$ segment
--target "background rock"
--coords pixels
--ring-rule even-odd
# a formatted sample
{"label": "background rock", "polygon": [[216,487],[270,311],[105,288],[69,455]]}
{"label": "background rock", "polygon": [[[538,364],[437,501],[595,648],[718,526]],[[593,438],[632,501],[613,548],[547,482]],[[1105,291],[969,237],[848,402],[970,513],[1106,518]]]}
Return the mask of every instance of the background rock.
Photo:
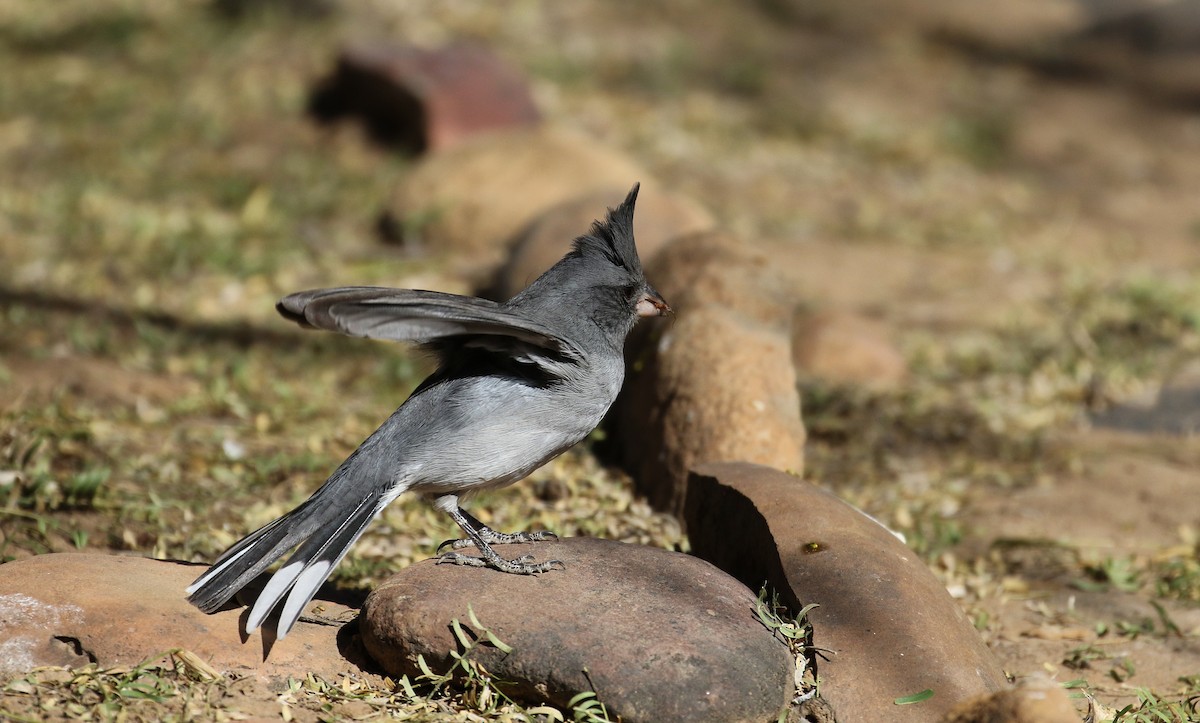
{"label": "background rock", "polygon": [[[877,522],[832,495],[796,477],[760,466],[741,463],[702,465],[691,475],[686,518],[693,551],[747,583],[767,579],[795,611],[806,603],[820,604],[807,615],[814,628],[813,644],[825,652],[816,663],[823,697],[832,705],[841,723],[892,721],[896,723],[934,721],[967,698],[1007,688],[1006,675],[946,590],[914,553]],[[897,706],[894,699],[931,689],[935,696],[919,703]]]}
{"label": "background rock", "polygon": [[522,73],[484,46],[463,42],[430,49],[407,45],[382,43],[353,45],[342,51],[335,73],[315,89],[309,104],[314,116],[327,123],[346,116],[360,116],[371,134],[379,142],[397,145],[412,153],[448,148],[482,132],[517,126],[534,126],[541,118]]}
{"label": "background rock", "polygon": [[[184,590],[205,567],[198,565],[141,558],[77,553],[46,554],[0,565],[0,675],[15,676],[41,665],[79,666],[94,662],[103,667],[134,665],[173,648],[187,648],[222,672],[253,676],[275,685],[282,685],[289,676],[301,678],[309,671],[334,680],[341,673],[361,672],[360,666],[350,660],[364,661],[351,635],[339,635],[341,624],[322,625],[301,620],[285,640],[271,647],[258,638],[242,641],[239,620],[245,609],[236,607],[207,616],[187,602]],[[316,601],[308,606],[333,622],[352,618],[352,610],[334,603]]]}
{"label": "background rock", "polygon": [[[628,185],[613,187],[563,202],[541,215],[520,236],[507,263],[498,276],[494,292],[496,298],[507,299],[525,287],[569,251],[574,238],[590,230],[592,222],[603,217],[605,209],[617,206],[629,191]],[[665,244],[678,237],[711,229],[715,222],[707,210],[691,199],[668,191],[658,184],[643,186],[639,193],[634,223],[636,241],[642,263],[647,266]]]}
{"label": "background rock", "polygon": [[418,654],[435,670],[447,670],[453,662],[448,652],[459,648],[449,626],[454,618],[469,628],[468,605],[480,622],[514,650],[508,654],[487,644],[474,649],[471,658],[516,687],[505,691],[527,700],[549,701],[562,707],[577,692],[594,690],[612,715],[627,721],[742,721],[775,719],[788,700],[792,687],[792,661],[787,649],[755,618],[755,595],[737,581],[700,559],[666,550],[592,538],[568,538],[560,541],[501,547],[506,557],[532,552],[539,560],[560,559],[567,569],[534,576],[509,575],[486,569],[418,563],[392,576],[371,593],[364,606],[361,627],[366,649],[393,675],[418,673]]}
{"label": "background rock", "polygon": [[647,266],[647,277],[681,315],[708,304],[735,311],[749,319],[782,332],[790,327],[794,308],[799,300],[799,292],[776,268],[776,263],[769,254],[724,231],[713,231],[680,238],[666,246]]}
{"label": "background rock", "polygon": [[[394,209],[404,221],[405,233],[417,236],[412,240],[440,251],[469,252],[477,264],[496,264],[516,235],[544,211],[563,201],[616,186],[627,189],[640,180],[646,188],[654,185],[649,174],[627,157],[585,137],[560,131],[538,129],[490,133],[425,158],[406,178],[394,197]],[[603,206],[593,212],[604,213]]]}
{"label": "background rock", "polygon": [[878,388],[894,388],[904,381],[908,373],[906,361],[891,339],[887,329],[883,324],[858,314],[844,311],[827,311],[814,314],[798,314],[792,332],[793,358],[798,375],[815,377],[827,382],[857,384]]}

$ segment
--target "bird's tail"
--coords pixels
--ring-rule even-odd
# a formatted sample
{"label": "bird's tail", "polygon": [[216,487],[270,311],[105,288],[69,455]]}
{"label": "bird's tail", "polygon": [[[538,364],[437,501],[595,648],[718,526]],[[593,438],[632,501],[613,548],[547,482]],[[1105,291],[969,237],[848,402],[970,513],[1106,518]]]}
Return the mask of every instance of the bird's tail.
{"label": "bird's tail", "polygon": [[246,585],[294,547],[299,546],[284,566],[273,575],[257,599],[246,621],[246,633],[254,631],[285,597],[277,631],[277,639],[283,639],[294,625],[305,606],[385,504],[383,493],[359,495],[348,510],[347,496],[337,494],[348,471],[344,465],[310,498],[294,510],[257,530],[235,544],[219,557],[213,565],[187,588],[190,602],[208,614],[217,610]]}

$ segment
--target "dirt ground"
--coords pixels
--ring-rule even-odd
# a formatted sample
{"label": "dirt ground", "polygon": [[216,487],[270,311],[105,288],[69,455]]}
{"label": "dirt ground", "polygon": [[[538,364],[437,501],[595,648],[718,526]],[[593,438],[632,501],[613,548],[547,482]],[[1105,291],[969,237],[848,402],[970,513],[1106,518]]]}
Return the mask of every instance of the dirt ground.
{"label": "dirt ground", "polygon": [[[371,143],[351,124],[319,129],[304,113],[308,90],[331,69],[340,44],[369,37],[430,45],[461,37],[484,41],[527,73],[547,121],[633,155],[658,182],[705,203],[725,226],[775,254],[813,309],[849,310],[884,324],[909,363],[909,381],[900,388],[873,390],[802,381],[810,460],[806,475],[908,535],[1015,677],[1042,673],[1065,684],[1104,721],[1163,711],[1180,721],[1200,693],[1200,442],[1189,432],[1145,431],[1110,422],[1123,407],[1147,410],[1161,389],[1186,401],[1188,363],[1200,354],[1200,114],[1103,78],[1058,77],[933,39],[919,25],[863,23],[851,3],[786,3],[423,2],[303,3],[314,12],[282,12],[266,1],[231,17],[211,3],[108,2],[0,3],[0,319],[0,553],[6,561],[53,550],[85,549],[203,560],[303,498],[418,382],[425,362],[401,349],[293,333],[272,316],[274,299],[298,288],[355,283],[465,290],[464,259],[407,255],[374,237],[375,218],[411,162]],[[319,685],[269,693],[237,683],[199,685],[166,673],[158,699],[137,701],[53,677],[6,690],[1,708],[28,719],[126,714],[138,718],[291,714],[301,720],[407,713],[419,719],[521,719],[518,708],[480,710],[461,698],[417,700],[364,684],[338,699]],[[496,527],[536,527],[686,548],[677,524],[638,500],[628,480],[596,459],[590,443],[516,487],[480,498],[480,518]],[[395,505],[339,569],[338,583],[362,589],[451,536],[451,524],[417,501]]]}

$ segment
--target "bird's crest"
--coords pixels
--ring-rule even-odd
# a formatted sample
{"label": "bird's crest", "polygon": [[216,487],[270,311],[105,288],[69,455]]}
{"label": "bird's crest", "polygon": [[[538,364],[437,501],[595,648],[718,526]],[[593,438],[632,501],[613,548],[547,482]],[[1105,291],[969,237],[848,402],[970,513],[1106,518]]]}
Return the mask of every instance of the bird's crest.
{"label": "bird's crest", "polygon": [[642,269],[635,245],[633,230],[633,220],[636,201],[641,183],[636,183],[619,206],[609,209],[604,220],[594,222],[590,233],[576,238],[574,242],[574,253],[579,256],[588,255],[601,255],[615,265],[635,275],[641,276]]}

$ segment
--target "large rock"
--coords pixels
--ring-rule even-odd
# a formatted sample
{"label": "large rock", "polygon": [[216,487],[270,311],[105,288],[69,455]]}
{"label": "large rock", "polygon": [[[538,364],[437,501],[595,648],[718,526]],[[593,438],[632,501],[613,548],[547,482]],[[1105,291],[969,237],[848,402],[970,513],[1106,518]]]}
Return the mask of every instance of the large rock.
{"label": "large rock", "polygon": [[454,664],[449,652],[460,649],[450,626],[454,619],[483,636],[469,621],[468,607],[499,640],[513,648],[510,654],[488,644],[475,648],[469,656],[498,678],[512,683],[505,691],[526,700],[565,705],[577,692],[594,691],[612,715],[627,721],[773,721],[787,703],[792,689],[792,660],[786,648],[755,618],[755,594],[702,559],[665,550],[592,538],[571,538],[553,542],[499,547],[508,558],[531,552],[540,560],[560,559],[566,569],[535,576],[517,576],[484,569],[420,562],[396,574],[371,593],[364,606],[360,626],[367,650],[391,675],[419,674],[418,655],[438,672]]}
{"label": "large rock", "polygon": [[739,238],[723,231],[713,231],[680,238],[664,247],[647,265],[647,276],[680,315],[707,305],[734,311],[750,320],[786,335],[792,322],[793,311],[800,299],[800,292],[781,272],[776,261],[770,255]]}
{"label": "large rock", "polygon": [[[1011,0],[1001,3],[978,3],[947,0],[844,0],[821,4],[821,24],[849,34],[897,37],[918,33],[989,62],[1022,62],[1060,78],[1096,78],[1123,83],[1133,90],[1161,99],[1193,107],[1200,98],[1200,5],[1193,0]],[[778,0],[775,6],[782,16],[804,17],[815,8],[811,0]]]}
{"label": "large rock", "polygon": [[341,52],[336,71],[315,90],[309,106],[319,120],[327,122],[346,116],[360,116],[375,139],[397,145],[412,153],[448,148],[485,131],[536,125],[541,119],[523,74],[482,45],[460,42],[436,49],[384,43],[351,45]]}
{"label": "large rock", "polygon": [[[272,640],[242,640],[239,621],[245,610],[239,606],[207,616],[187,602],[184,590],[204,568],[193,564],[130,557],[77,553],[46,554],[0,565],[0,676],[11,677],[43,665],[79,666],[94,662],[103,667],[134,665],[176,647],[189,650],[223,673],[253,676],[272,685],[282,686],[289,677],[301,678],[309,671],[334,680],[338,675],[362,670],[353,660],[364,661],[351,635],[339,635],[341,624],[319,624],[301,620],[285,640],[272,646]],[[321,616],[332,621],[352,618],[351,609],[329,602],[310,603],[310,611],[319,605]]]}
{"label": "large rock", "polygon": [[[521,234],[507,263],[498,277],[494,292],[498,298],[509,298],[529,284],[570,250],[574,238],[589,231],[593,221],[603,217],[605,209],[617,206],[629,191],[628,186],[616,186],[566,201],[545,212]],[[712,229],[715,223],[711,214],[692,199],[668,191],[656,184],[643,186],[639,194],[634,222],[634,231],[640,257],[644,265],[650,262],[664,245],[675,238]]]}
{"label": "large rock", "polygon": [[[815,486],[782,472],[751,464],[715,464],[699,467],[691,477],[686,517],[693,552],[749,584],[768,579],[786,603],[798,610],[802,604],[819,603],[807,616],[814,628],[813,644],[824,652],[816,663],[823,697],[834,707],[839,723],[890,721],[896,723],[936,721],[965,699],[1007,688],[1004,672],[944,587],[910,549],[870,517]],[[932,698],[909,705],[895,705],[894,700],[928,689],[935,691]]]}
{"label": "large rock", "polygon": [[614,427],[624,464],[652,505],[679,515],[683,509],[689,470],[700,463],[743,460],[800,472],[803,468],[805,431],[800,419],[800,404],[787,338],[722,307],[705,306],[680,313],[675,323],[662,330],[652,349],[636,358],[623,391]]}
{"label": "large rock", "polygon": [[677,312],[674,324],[639,325],[627,345],[630,360],[627,383],[608,421],[623,465],[631,472],[640,490],[658,508],[681,514],[689,469],[702,462],[749,461],[801,473],[805,436],[788,332],[797,295],[766,255],[727,233],[716,231],[685,236],[667,245],[647,267],[647,276]]}
{"label": "large rock", "polygon": [[[408,175],[394,197],[394,209],[405,221],[406,232],[418,236],[412,241],[440,250],[472,253],[476,263],[495,263],[517,234],[543,212],[569,199],[615,187],[629,188],[639,180],[647,187],[654,185],[646,172],[624,155],[583,136],[544,128],[487,134],[428,157]],[[594,212],[603,214],[603,206]]]}

